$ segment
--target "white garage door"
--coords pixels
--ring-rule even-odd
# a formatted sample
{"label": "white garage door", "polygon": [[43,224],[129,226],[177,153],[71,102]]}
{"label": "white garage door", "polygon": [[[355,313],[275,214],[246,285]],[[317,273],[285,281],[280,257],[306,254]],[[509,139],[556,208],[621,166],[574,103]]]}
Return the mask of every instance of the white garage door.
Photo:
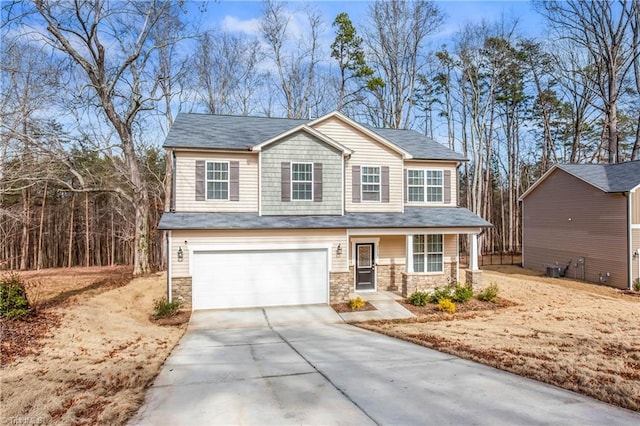
{"label": "white garage door", "polygon": [[192,296],[193,309],[207,309],[327,303],[328,291],[327,249],[290,250],[219,251],[195,252],[193,257]]}

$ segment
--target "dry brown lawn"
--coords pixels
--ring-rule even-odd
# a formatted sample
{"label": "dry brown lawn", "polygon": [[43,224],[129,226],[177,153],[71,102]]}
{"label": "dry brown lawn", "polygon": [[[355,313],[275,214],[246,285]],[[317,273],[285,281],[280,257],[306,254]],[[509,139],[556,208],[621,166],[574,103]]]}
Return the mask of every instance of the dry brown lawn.
{"label": "dry brown lawn", "polygon": [[535,272],[516,267],[493,267],[483,273],[484,284],[498,283],[501,297],[515,302],[515,306],[483,311],[464,312],[459,315],[440,314],[436,319],[432,314],[418,319],[363,323],[359,325],[365,328],[407,340],[448,353],[483,363],[497,368],[584,394],[618,406],[640,411],[640,298],[611,288],[567,279],[549,279]]}
{"label": "dry brown lawn", "polygon": [[[124,282],[119,279],[104,281],[104,276],[118,277],[129,272],[116,269],[105,272],[103,268],[82,268],[82,270],[59,270],[25,274],[25,278],[37,280],[42,288],[38,290],[46,301],[56,301],[43,309],[41,315],[58,318],[59,324],[53,324],[37,350],[19,356],[2,366],[0,377],[2,384],[0,391],[1,421],[8,424],[19,422],[69,424],[122,424],[134,413],[142,401],[146,389],[157,373],[163,362],[184,332],[186,325],[160,326],[150,320],[154,300],[164,296],[166,281],[166,274],[156,274]],[[4,327],[10,328],[11,324],[3,323]]]}

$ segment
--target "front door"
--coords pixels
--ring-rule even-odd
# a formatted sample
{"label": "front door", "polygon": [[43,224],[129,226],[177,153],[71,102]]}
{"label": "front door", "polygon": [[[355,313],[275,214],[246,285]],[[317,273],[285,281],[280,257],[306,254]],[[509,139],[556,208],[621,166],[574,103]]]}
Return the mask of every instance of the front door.
{"label": "front door", "polygon": [[374,243],[359,243],[355,245],[356,253],[356,291],[361,290],[375,290],[375,266],[374,261],[375,257],[374,252]]}

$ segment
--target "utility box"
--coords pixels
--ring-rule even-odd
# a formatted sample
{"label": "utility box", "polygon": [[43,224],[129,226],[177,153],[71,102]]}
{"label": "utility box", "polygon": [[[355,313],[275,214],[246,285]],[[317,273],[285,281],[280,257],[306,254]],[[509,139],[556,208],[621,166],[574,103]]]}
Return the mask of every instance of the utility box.
{"label": "utility box", "polygon": [[546,269],[546,275],[549,277],[556,278],[560,278],[562,274],[562,267],[558,266],[547,266]]}

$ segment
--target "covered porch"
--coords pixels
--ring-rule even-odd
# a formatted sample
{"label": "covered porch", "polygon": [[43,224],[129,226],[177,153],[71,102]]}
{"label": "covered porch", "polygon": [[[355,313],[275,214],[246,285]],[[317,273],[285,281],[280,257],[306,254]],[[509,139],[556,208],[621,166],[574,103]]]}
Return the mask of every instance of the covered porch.
{"label": "covered porch", "polygon": [[[423,228],[401,229],[355,229],[347,230],[347,245],[342,250],[342,255],[347,257],[348,272],[331,273],[331,301],[339,299],[344,300],[377,292],[392,292],[405,297],[416,291],[425,291],[454,282],[470,283],[476,286],[481,285],[481,272],[478,266],[478,235],[482,229],[478,228],[452,229],[448,228]],[[464,238],[468,239],[470,251],[468,268],[461,268],[459,253],[460,241]]]}

